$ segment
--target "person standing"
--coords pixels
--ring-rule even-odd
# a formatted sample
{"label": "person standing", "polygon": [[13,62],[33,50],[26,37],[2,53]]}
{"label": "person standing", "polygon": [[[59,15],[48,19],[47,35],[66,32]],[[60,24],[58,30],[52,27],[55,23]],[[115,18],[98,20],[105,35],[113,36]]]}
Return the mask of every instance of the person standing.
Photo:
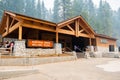
{"label": "person standing", "polygon": [[13,55],[14,47],[14,42],[13,40],[10,44],[11,52]]}
{"label": "person standing", "polygon": [[89,55],[90,51],[89,48],[85,48],[86,52],[85,50],[85,57],[86,59],[90,58],[90,53]]}

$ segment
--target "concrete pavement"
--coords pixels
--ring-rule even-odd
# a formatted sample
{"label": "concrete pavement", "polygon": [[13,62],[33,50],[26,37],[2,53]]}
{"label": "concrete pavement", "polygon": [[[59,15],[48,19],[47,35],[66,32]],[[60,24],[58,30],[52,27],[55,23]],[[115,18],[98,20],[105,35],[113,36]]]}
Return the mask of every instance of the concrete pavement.
{"label": "concrete pavement", "polygon": [[[91,58],[89,59],[80,59],[72,61],[61,62],[55,63],[45,64],[41,65],[37,65],[32,68],[34,69],[38,69],[39,71],[39,73],[31,74],[17,77],[13,78],[15,77],[8,79],[4,79],[7,80],[120,80],[120,72],[119,70],[114,72],[106,71],[103,70],[105,69],[98,67],[95,66],[99,65],[108,64],[108,62],[112,61],[119,62],[120,60],[120,59],[112,58]],[[115,66],[117,66],[120,65],[119,63],[118,65]],[[116,68],[112,68],[110,69],[114,69]],[[108,67],[110,67],[109,65]]]}

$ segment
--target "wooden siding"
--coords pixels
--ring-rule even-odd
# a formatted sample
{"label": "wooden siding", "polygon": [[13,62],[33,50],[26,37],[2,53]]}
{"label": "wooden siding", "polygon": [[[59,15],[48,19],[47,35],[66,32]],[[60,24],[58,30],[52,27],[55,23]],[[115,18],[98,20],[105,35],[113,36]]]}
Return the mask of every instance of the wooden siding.
{"label": "wooden siding", "polygon": [[[116,40],[109,39],[100,37],[96,37],[96,46],[105,47],[109,47],[109,45],[114,45],[116,48]],[[100,41],[102,40],[107,40],[104,42]]]}

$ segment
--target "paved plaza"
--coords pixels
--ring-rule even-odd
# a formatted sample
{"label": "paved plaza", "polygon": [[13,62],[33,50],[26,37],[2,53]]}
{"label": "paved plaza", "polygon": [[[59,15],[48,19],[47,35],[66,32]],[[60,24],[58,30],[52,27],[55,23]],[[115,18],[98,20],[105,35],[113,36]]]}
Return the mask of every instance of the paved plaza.
{"label": "paved plaza", "polygon": [[14,77],[7,79],[4,80],[120,80],[120,59],[114,58],[92,58],[88,59],[80,59],[72,61],[60,62],[54,63],[44,64],[33,66],[12,66],[2,67],[1,65],[0,70],[7,70],[11,69],[9,70],[26,69],[37,69],[39,72],[31,74],[21,75],[23,76]]}

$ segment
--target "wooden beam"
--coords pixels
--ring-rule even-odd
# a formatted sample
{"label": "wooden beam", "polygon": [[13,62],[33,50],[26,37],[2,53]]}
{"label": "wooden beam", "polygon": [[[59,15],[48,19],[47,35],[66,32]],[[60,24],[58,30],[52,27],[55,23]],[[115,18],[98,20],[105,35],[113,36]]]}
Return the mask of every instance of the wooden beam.
{"label": "wooden beam", "polygon": [[13,16],[10,16],[10,17],[15,19],[16,20],[20,22],[23,22],[23,19],[17,18]]}
{"label": "wooden beam", "polygon": [[90,41],[92,41],[90,37],[89,39],[89,46],[93,45],[92,44],[92,42]]}
{"label": "wooden beam", "polygon": [[23,23],[19,22],[17,23],[10,28],[9,29],[9,33],[10,33],[18,28],[18,27]]}
{"label": "wooden beam", "polygon": [[80,37],[79,36],[78,30],[79,32],[78,27],[79,27],[78,20],[76,20],[75,23],[75,33],[76,37]]}
{"label": "wooden beam", "polygon": [[74,29],[69,25],[66,26],[70,29],[70,30],[74,32],[76,30],[72,30]]}
{"label": "wooden beam", "polygon": [[22,26],[29,28],[37,29],[42,30],[54,32],[56,32],[55,27],[52,28],[52,26],[41,25],[39,24],[40,25],[36,24],[26,23],[23,23]]}
{"label": "wooden beam", "polygon": [[18,40],[22,40],[22,26],[19,26],[19,29]]}
{"label": "wooden beam", "polygon": [[58,29],[56,27],[56,43],[58,43],[58,38],[59,40],[58,35]]}
{"label": "wooden beam", "polygon": [[[84,28],[88,25],[84,25],[81,23],[82,24],[78,24],[85,30],[83,31],[87,32],[90,37],[90,38],[94,38],[93,35],[95,35],[91,33],[86,29],[88,28]],[[80,20],[79,21],[80,23]]]}
{"label": "wooden beam", "polygon": [[85,30],[83,29],[82,29],[78,32],[81,33]]}
{"label": "wooden beam", "polygon": [[78,36],[90,38],[90,36],[86,34],[82,33],[78,33],[80,34]]}
{"label": "wooden beam", "polygon": [[16,15],[16,14],[6,11],[5,12],[5,13],[11,15],[15,17]]}
{"label": "wooden beam", "polygon": [[93,31],[92,27],[84,20],[85,19],[80,16],[82,18],[80,18],[83,23],[87,26],[89,26],[87,27],[91,30],[89,31],[93,33],[91,34],[95,34],[94,29]]}
{"label": "wooden beam", "polygon": [[58,32],[61,33],[71,35],[75,35],[74,32],[62,29],[59,29]]}
{"label": "wooden beam", "polygon": [[13,25],[10,29],[9,27],[9,32],[8,33],[6,32],[3,33],[2,36],[3,37],[7,36],[9,34],[13,31],[17,29],[21,24],[21,22],[16,23],[14,26]]}
{"label": "wooden beam", "polygon": [[77,37],[79,37],[79,23],[78,19],[76,20],[77,24]]}
{"label": "wooden beam", "polygon": [[85,26],[84,26],[81,24],[79,24],[84,30],[86,32],[89,34],[91,34],[86,30]]}
{"label": "wooden beam", "polygon": [[12,27],[13,24],[15,20],[13,17],[11,24],[10,22],[10,26],[8,27]]}
{"label": "wooden beam", "polygon": [[65,21],[58,24],[58,26],[60,26],[63,25],[61,26],[68,24],[73,23],[75,19],[77,19],[81,17],[79,16],[77,17],[75,17]]}
{"label": "wooden beam", "polygon": [[57,26],[56,25],[55,23],[43,20],[30,17],[26,16],[23,16],[17,15],[17,18],[23,19],[31,21],[37,22],[49,25],[53,26]]}
{"label": "wooden beam", "polygon": [[6,26],[6,31],[8,34],[9,30],[9,16],[7,14]]}
{"label": "wooden beam", "polygon": [[2,37],[4,37],[9,33],[6,32],[5,31],[2,35]]}
{"label": "wooden beam", "polygon": [[63,22],[58,24],[57,26],[59,27],[57,28],[61,28],[69,24],[74,23],[74,21],[68,21],[70,22],[66,21],[68,22]]}

